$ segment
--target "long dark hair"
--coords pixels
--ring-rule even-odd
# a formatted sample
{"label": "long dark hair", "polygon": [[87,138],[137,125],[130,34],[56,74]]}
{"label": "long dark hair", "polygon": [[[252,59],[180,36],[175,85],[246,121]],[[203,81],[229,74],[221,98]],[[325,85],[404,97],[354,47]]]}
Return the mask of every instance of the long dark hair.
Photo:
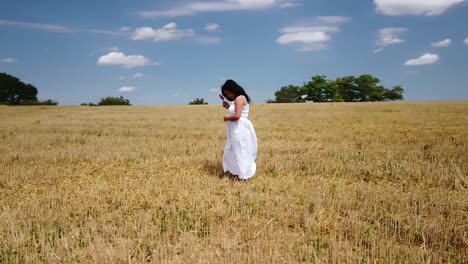
{"label": "long dark hair", "polygon": [[240,95],[241,95],[245,96],[249,104],[252,101],[243,88],[234,81],[229,79],[222,85],[221,90],[221,91],[223,95],[227,100],[232,101],[236,99],[234,98],[229,98],[225,93],[225,91],[228,91],[236,95],[236,97]]}

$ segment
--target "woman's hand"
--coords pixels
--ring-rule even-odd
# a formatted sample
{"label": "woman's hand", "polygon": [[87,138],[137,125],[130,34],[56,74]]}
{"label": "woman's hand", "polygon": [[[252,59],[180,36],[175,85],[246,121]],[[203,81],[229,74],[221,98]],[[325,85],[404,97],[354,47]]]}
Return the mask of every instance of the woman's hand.
{"label": "woman's hand", "polygon": [[230,105],[228,105],[230,104],[225,101],[223,101],[222,106],[227,109],[228,109]]}

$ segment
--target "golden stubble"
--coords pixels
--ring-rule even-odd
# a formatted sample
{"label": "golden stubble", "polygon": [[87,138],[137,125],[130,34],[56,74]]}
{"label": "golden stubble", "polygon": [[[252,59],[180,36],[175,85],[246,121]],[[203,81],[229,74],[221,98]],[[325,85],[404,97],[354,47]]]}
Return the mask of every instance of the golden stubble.
{"label": "golden stubble", "polygon": [[251,105],[251,116],[259,141],[257,175],[248,182],[236,182],[223,175],[221,160],[225,140],[224,109],[219,106],[126,107],[0,107],[0,263],[89,263],[286,263],[462,263],[467,260],[468,232],[468,102],[432,103],[406,103],[265,104]]}

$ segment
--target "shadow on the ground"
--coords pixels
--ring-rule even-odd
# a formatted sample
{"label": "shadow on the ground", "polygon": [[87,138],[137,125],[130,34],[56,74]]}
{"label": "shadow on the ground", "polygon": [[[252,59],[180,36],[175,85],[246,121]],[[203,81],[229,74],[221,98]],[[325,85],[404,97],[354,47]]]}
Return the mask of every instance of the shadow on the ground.
{"label": "shadow on the ground", "polygon": [[209,175],[217,177],[221,179],[230,177],[229,176],[229,173],[224,173],[223,168],[221,161],[207,160],[205,160],[202,167],[205,172]]}
{"label": "shadow on the ground", "polygon": [[239,181],[242,182],[247,180],[240,179],[235,175],[234,175],[229,172],[224,172],[222,164],[220,161],[206,160],[203,163],[203,170],[208,174],[219,178],[220,179],[228,179],[237,182]]}

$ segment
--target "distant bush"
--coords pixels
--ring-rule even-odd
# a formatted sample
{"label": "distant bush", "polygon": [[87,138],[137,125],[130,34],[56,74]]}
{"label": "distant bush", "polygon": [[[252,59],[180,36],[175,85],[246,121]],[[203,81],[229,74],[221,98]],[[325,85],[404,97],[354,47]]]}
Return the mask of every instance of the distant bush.
{"label": "distant bush", "polygon": [[98,106],[94,103],[90,103],[92,102],[88,103],[82,103],[79,105],[84,106]]}
{"label": "distant bush", "polygon": [[27,100],[22,103],[22,105],[58,105],[58,102],[50,99],[46,99],[48,100]]}
{"label": "distant bush", "polygon": [[58,105],[58,102],[50,99],[45,100],[41,101],[40,100],[35,104],[39,105]]}
{"label": "distant bush", "polygon": [[206,105],[209,103],[207,102],[202,98],[196,98],[196,99],[190,102],[189,101],[189,105]]}
{"label": "distant bush", "polygon": [[119,97],[115,97],[107,96],[109,97],[102,98],[98,104],[99,106],[110,105],[131,105],[129,100],[121,96]]}

